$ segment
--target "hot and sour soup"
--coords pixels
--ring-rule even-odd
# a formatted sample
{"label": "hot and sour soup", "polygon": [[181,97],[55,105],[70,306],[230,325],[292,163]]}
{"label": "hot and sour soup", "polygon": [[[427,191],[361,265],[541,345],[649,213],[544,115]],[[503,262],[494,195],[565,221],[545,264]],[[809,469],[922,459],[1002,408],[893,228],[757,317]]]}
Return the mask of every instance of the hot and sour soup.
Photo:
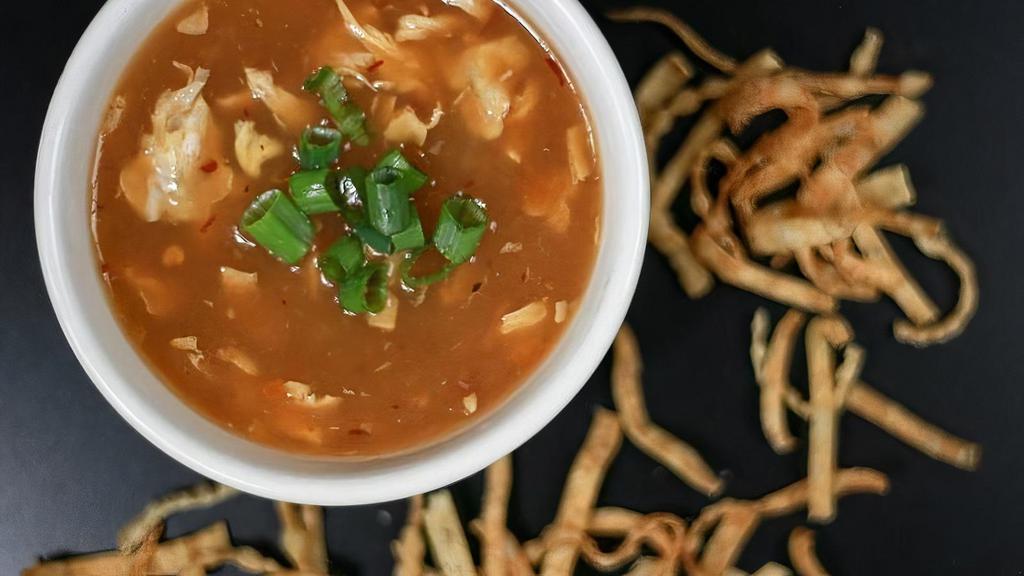
{"label": "hot and sour soup", "polygon": [[93,226],[100,267],[123,331],[170,388],[207,418],[253,441],[289,451],[325,455],[372,456],[403,451],[442,438],[498,407],[530,375],[557,343],[587,288],[600,234],[601,186],[599,163],[584,105],[555,56],[512,15],[491,1],[341,0],[209,0],[185,2],[155,29],[120,79],[100,133],[93,190]]}

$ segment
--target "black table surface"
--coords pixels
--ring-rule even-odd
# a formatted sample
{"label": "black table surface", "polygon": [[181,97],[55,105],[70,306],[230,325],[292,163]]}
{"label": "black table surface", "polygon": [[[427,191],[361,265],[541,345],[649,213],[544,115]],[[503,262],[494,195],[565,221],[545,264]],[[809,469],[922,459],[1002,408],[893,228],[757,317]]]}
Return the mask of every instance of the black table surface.
{"label": "black table surface", "polygon": [[[664,1],[723,50],[740,57],[771,45],[791,64],[814,69],[840,70],[867,25],[879,26],[887,35],[880,70],[924,69],[934,73],[938,84],[925,98],[930,116],[887,160],[909,163],[920,197],[918,210],[945,218],[954,235],[976,259],[983,293],[980,311],[964,336],[947,345],[919,350],[895,343],[889,325],[899,312],[889,302],[843,307],[869,353],[864,378],[928,419],[986,446],[981,470],[970,474],[930,460],[852,416],[843,419],[840,464],[871,466],[890,474],[893,486],[887,497],[860,496],[841,500],[837,522],[819,530],[819,551],[834,574],[1024,574],[1024,425],[1024,370],[1020,342],[1024,316],[1019,248],[1024,236],[1024,184],[1019,136],[1024,133],[1024,3],[1007,0],[970,3],[956,0],[926,2],[786,0]],[[200,479],[146,442],[107,405],[83,373],[62,336],[46,296],[38,263],[31,214],[35,148],[48,100],[68,55],[102,1],[36,0],[5,5],[0,23],[5,49],[0,87],[0,169],[3,205],[0,218],[0,575],[14,574],[42,554],[99,550],[113,546],[116,528],[154,496]],[[753,498],[802,477],[803,456],[776,457],[762,439],[757,418],[757,395],[747,360],[748,322],[761,299],[722,285],[701,302],[685,300],[661,256],[649,251],[630,319],[638,332],[647,366],[646,390],[653,418],[698,447],[729,480],[729,495]],[[522,537],[533,537],[553,516],[564,477],[596,405],[610,406],[607,361],[571,406],[517,454],[511,526]],[[403,503],[328,511],[331,556],[345,574],[386,574],[390,569],[389,542],[402,522]],[[706,501],[627,443],[608,475],[600,503],[693,516]],[[627,5],[625,0],[585,1],[609,38],[631,82],[677,42],[655,27],[614,24],[599,18],[603,10]],[[226,516],[240,542],[269,546],[276,532],[272,507],[257,498],[244,497],[211,510],[172,520],[172,535]],[[769,560],[785,561],[785,535],[804,519],[795,516],[763,524],[742,557],[739,566],[751,570]],[[944,306],[953,302],[955,282],[949,272],[900,245],[913,270]],[[463,515],[476,514],[481,487],[479,475],[453,487]]]}

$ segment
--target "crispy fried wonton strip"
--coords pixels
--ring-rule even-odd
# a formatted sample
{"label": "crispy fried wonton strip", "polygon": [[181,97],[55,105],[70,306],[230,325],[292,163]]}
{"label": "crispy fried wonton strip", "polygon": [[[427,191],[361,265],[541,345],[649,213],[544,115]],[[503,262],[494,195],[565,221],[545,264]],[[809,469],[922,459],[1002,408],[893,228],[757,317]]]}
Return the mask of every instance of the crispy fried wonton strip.
{"label": "crispy fried wonton strip", "polygon": [[[742,289],[755,293],[784,304],[815,312],[830,312],[835,310],[837,306],[835,299],[822,292],[806,281],[761,266],[749,260],[741,253],[731,253],[724,248],[703,228],[698,228],[691,237],[695,255],[719,277],[726,282]],[[726,236],[725,240],[734,248],[734,252],[739,252],[739,241],[733,237]]]}
{"label": "crispy fried wonton strip", "polygon": [[476,572],[470,549],[451,494],[447,490],[443,490],[426,496],[426,507],[424,513],[424,522],[429,546],[434,562],[444,576],[475,576]]}
{"label": "crispy fried wonton strip", "polygon": [[865,30],[865,34],[863,40],[855,49],[851,55],[849,69],[850,74],[856,76],[867,76],[871,74],[875,71],[880,53],[884,43],[884,38],[881,32],[876,28],[870,27]]}
{"label": "crispy fried wonton strip", "polygon": [[760,386],[762,380],[762,372],[764,360],[767,351],[769,334],[768,336],[770,318],[767,309],[761,307],[756,310],[751,323],[751,344],[749,353],[751,358],[751,362],[755,375],[755,379]]}
{"label": "crispy fried wonton strip", "polygon": [[916,202],[917,195],[911,180],[909,170],[905,165],[899,164],[877,170],[859,180],[856,185],[856,192],[861,203],[878,207],[894,209],[909,207]]}
{"label": "crispy fried wonton strip", "polygon": [[[722,113],[725,109],[721,104],[704,113],[690,130],[684,143],[666,165],[654,183],[652,191],[652,210],[669,210],[679,191],[685,183],[691,172],[700,152],[718,138],[723,128]],[[769,51],[762,51],[749,58],[738,70],[734,80],[727,85],[726,92],[746,79],[758,77],[781,68],[781,62],[775,54]]]}
{"label": "crispy fried wonton strip", "polygon": [[580,451],[577,455],[568,474],[555,522],[549,528],[551,535],[549,548],[544,556],[541,574],[545,576],[559,576],[572,573],[575,567],[584,531],[588,523],[607,469],[621,445],[622,433],[617,416],[613,412],[599,408],[595,413],[591,427]]}
{"label": "crispy fried wonton strip", "polygon": [[725,511],[704,548],[700,564],[701,570],[706,574],[723,574],[726,570],[734,565],[747,542],[756,529],[760,521],[760,515],[752,505],[746,503],[729,506]]}
{"label": "crispy fried wonton strip", "polygon": [[615,341],[612,380],[612,392],[622,428],[629,440],[649,456],[662,464],[688,485],[705,495],[715,495],[721,491],[723,482],[693,447],[652,422],[645,406],[641,382],[642,362],[636,338],[629,326],[624,323]]}
{"label": "crispy fried wonton strip", "polygon": [[[886,494],[889,489],[889,482],[887,477],[880,472],[867,468],[850,468],[837,470],[834,477],[833,488],[833,494],[837,497],[853,494],[866,493],[880,495]],[[809,497],[809,483],[806,478],[768,495],[755,502],[756,507],[763,517],[777,517],[793,513],[807,506]]]}
{"label": "crispy fried wonton strip", "polygon": [[925,421],[898,403],[886,397],[876,390],[863,382],[858,382],[850,391],[846,401],[846,407],[852,412],[879,427],[898,439],[935,459],[965,470],[975,470],[980,462],[982,451],[980,446],[952,435]]}
{"label": "crispy fried wonton strip", "polygon": [[706,295],[714,287],[714,280],[710,273],[695,256],[685,233],[675,223],[669,213],[652,211],[649,235],[649,240],[668,259],[671,266],[675,271],[679,282],[688,297],[695,299]]}
{"label": "crispy fried wonton strip", "polygon": [[851,342],[843,349],[843,360],[835,371],[835,406],[837,411],[842,411],[852,388],[857,384],[865,361],[866,351],[860,346]]}
{"label": "crispy fried wonton strip", "polygon": [[931,324],[919,325],[900,320],[895,323],[894,331],[897,341],[921,347],[945,342],[959,335],[974,316],[978,305],[978,284],[973,262],[963,251],[959,249],[943,230],[932,233],[921,232],[919,224],[923,217],[908,215],[906,222],[886,222],[881,225],[895,232],[912,237],[919,250],[930,258],[944,262],[959,276],[960,286],[958,302],[947,316]]}
{"label": "crispy fried wonton strip", "polygon": [[[186,536],[164,542],[158,545],[148,565],[148,572],[152,574],[175,574],[194,563],[193,560],[204,550],[219,550],[232,548],[227,523],[220,522]],[[118,551],[113,551],[44,562],[23,571],[22,576],[108,576],[128,573],[133,558]]]}
{"label": "crispy fried wonton strip", "polygon": [[[900,404],[882,394],[862,381],[858,381],[847,391],[844,407],[852,413],[874,424],[891,435],[910,446],[935,459],[965,470],[976,470],[981,460],[982,450],[980,445],[957,437],[924,420]],[[800,409],[793,409],[790,398],[799,398],[799,393],[790,387],[786,396],[787,402],[796,414],[805,420],[809,415]]]}
{"label": "crispy fried wonton strip", "polygon": [[[705,113],[690,131],[684,143],[661,171],[656,170],[654,164],[657,154],[657,141],[669,130],[671,123],[680,112],[676,110],[670,114],[659,116],[650,127],[646,136],[648,151],[652,164],[652,215],[649,235],[651,243],[666,256],[677,273],[681,285],[689,297],[698,298],[706,294],[713,286],[713,278],[695,256],[686,235],[677,225],[671,213],[672,204],[689,176],[700,152],[719,136],[722,128],[722,122],[718,114],[712,110]],[[737,72],[737,78],[744,78],[767,73],[781,67],[781,61],[771,51],[761,51],[744,63]],[[703,96],[712,97],[711,92],[726,91],[731,83],[705,84],[710,91]],[[704,100],[700,95],[686,100],[693,100],[694,109]]]}
{"label": "crispy fried wonton strip", "polygon": [[894,292],[904,282],[906,277],[896,268],[880,261],[870,261],[855,252],[852,239],[844,238],[834,242],[828,246],[818,247],[819,251],[827,255],[839,274],[850,283],[857,283],[875,287],[887,293]]}
{"label": "crispy fried wonton strip", "polygon": [[904,267],[880,232],[870,225],[860,225],[853,232],[852,238],[866,262],[884,270],[892,278],[897,280],[892,284],[887,283],[879,287],[888,294],[913,323],[922,324],[933,322],[939,315],[938,308]]}
{"label": "crispy fried wonton strip", "polygon": [[[796,447],[796,441],[789,430],[785,398],[788,393],[797,397],[792,400],[803,402],[789,384],[789,372],[796,338],[805,321],[805,314],[790,308],[778,323],[767,346],[759,369],[754,369],[760,388],[760,412],[763,432],[771,447],[776,453],[783,454],[791,452]],[[766,325],[760,331],[767,333]],[[761,320],[767,325],[767,317]]]}
{"label": "crispy fried wonton strip", "polygon": [[778,128],[759,137],[749,149],[744,152],[722,180],[720,186],[735,207],[741,221],[746,222],[757,208],[757,202],[771,193],[781,189],[800,178],[806,178],[815,163],[838,139],[852,131],[868,110],[862,107],[853,107],[819,120],[816,111],[806,111],[802,114],[791,113],[790,120]]}
{"label": "crispy fried wonton strip", "polygon": [[506,456],[488,467],[485,474],[485,489],[480,522],[480,531],[482,570],[483,576],[504,576],[506,561],[506,538],[507,512],[512,484],[512,467],[511,456]]}
{"label": "crispy fried wonton strip", "polygon": [[327,573],[328,561],[324,528],[323,511],[320,507],[277,502],[275,504],[281,528],[280,543],[285,555],[295,568],[301,571]]}
{"label": "crispy fried wonton strip", "polygon": [[838,437],[838,414],[836,397],[835,366],[835,347],[841,344],[835,336],[843,330],[838,325],[842,322],[836,318],[816,317],[809,322],[806,334],[806,345],[811,409],[809,423],[808,477],[809,495],[808,511],[810,520],[824,523],[832,520],[835,514],[835,496],[833,487],[836,464]]}
{"label": "crispy fried wonton strip", "polygon": [[599,537],[622,537],[634,528],[645,517],[641,513],[631,510],[615,507],[604,507],[593,510],[587,529],[588,534]]}
{"label": "crispy fried wonton strip", "polygon": [[[531,560],[523,546],[511,531],[502,526],[501,535],[501,555],[498,559],[501,563],[500,569],[510,576],[534,576],[534,573]],[[477,519],[470,522],[470,531],[481,541],[485,530],[481,519]],[[481,567],[481,575],[487,576],[486,568]]]}
{"label": "crispy fried wonton strip", "polygon": [[138,548],[155,526],[163,523],[169,516],[183,512],[211,507],[239,494],[235,489],[217,483],[203,483],[192,487],[170,493],[147,505],[141,513],[127,523],[118,533],[119,548],[125,552],[131,552]]}
{"label": "crispy fried wonton strip", "polygon": [[667,102],[676,95],[693,75],[694,71],[685,57],[679,52],[672,52],[659,60],[645,75],[634,92],[634,98],[643,124],[647,125],[651,115],[656,111],[664,107]]}
{"label": "crispy fried wonton strip", "polygon": [[821,259],[816,250],[809,247],[799,247],[792,250],[802,274],[810,280],[813,284],[824,292],[838,299],[866,302],[872,302],[878,300],[879,292],[875,286],[848,282],[839,272],[834,265]]}
{"label": "crispy fried wonton strip", "polygon": [[151,562],[157,550],[161,538],[164,532],[164,525],[161,523],[154,526],[141,545],[135,551],[130,554],[131,560],[129,572],[129,576],[146,576]]}
{"label": "crispy fried wonton strip", "polygon": [[792,571],[784,566],[773,562],[769,562],[753,573],[751,576],[792,576]]}
{"label": "crispy fried wonton strip", "polygon": [[818,559],[815,552],[815,533],[811,530],[804,527],[796,527],[790,534],[788,541],[788,554],[796,572],[800,576],[829,576],[827,572]]}
{"label": "crispy fried wonton strip", "polygon": [[728,206],[724,196],[720,196],[720,201],[714,201],[707,185],[708,161],[716,160],[728,166],[735,163],[739,155],[738,149],[729,141],[724,138],[717,140],[701,151],[695,164],[691,178],[691,207],[695,213],[704,220],[706,226],[711,230],[727,229],[731,223],[731,218],[728,211]]}
{"label": "crispy fried wonton strip", "polygon": [[595,540],[589,537],[584,539],[581,551],[583,556],[590,565],[604,571],[615,570],[636,559],[640,554],[645,544],[657,551],[662,558],[671,559],[675,564],[679,559],[674,557],[682,551],[685,535],[685,525],[682,520],[672,514],[652,514],[645,517],[631,529],[619,546],[611,552],[602,551]]}
{"label": "crispy fried wonton strip", "polygon": [[731,73],[737,70],[738,64],[734,59],[720,52],[712,46],[688,25],[669,11],[646,7],[636,7],[628,9],[612,11],[607,14],[609,19],[620,22],[651,22],[660,24],[672,30],[679,38],[696,56],[710,65],[726,73]]}
{"label": "crispy fried wonton strip", "polygon": [[713,285],[712,277],[693,255],[693,251],[685,234],[675,222],[671,212],[672,204],[690,172],[700,150],[716,138],[721,129],[721,123],[716,116],[708,113],[700,119],[691,131],[680,150],[665,167],[654,181],[652,187],[652,216],[649,236],[651,241],[663,254],[667,255],[679,278],[680,283],[690,298],[698,298],[708,293]]}
{"label": "crispy fried wonton strip", "polygon": [[397,540],[393,541],[391,547],[393,556],[395,560],[394,576],[420,576],[423,572],[423,567],[425,552],[425,545],[422,534],[423,514],[423,495],[417,495],[409,500],[406,521]]}

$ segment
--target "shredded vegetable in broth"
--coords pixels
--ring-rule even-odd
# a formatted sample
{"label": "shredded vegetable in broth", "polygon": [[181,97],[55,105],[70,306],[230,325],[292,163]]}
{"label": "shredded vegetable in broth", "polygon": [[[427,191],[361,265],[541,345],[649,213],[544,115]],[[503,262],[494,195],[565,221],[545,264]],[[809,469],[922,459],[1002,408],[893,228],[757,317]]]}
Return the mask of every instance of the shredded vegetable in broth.
{"label": "shredded vegetable in broth", "polygon": [[333,0],[210,0],[186,2],[153,32],[119,82],[99,141],[93,213],[97,254],[116,312],[129,339],[175,392],[207,417],[240,435],[285,450],[318,454],[368,456],[398,452],[440,439],[493,410],[522,383],[558,342],[587,287],[597,248],[602,199],[600,164],[582,99],[558,62],[514,16],[492,2]]}

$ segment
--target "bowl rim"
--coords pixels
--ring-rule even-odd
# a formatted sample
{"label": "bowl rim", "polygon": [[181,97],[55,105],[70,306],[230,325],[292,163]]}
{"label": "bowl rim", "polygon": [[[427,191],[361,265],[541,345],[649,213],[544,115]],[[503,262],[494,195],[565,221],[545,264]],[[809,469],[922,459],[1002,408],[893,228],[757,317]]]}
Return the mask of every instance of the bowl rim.
{"label": "bowl rim", "polygon": [[[581,308],[570,329],[585,330],[573,354],[561,353],[567,334],[546,359],[560,382],[539,382],[469,426],[437,444],[398,458],[385,457],[350,479],[343,471],[328,475],[314,465],[301,464],[288,471],[262,461],[258,451],[237,455],[207,441],[211,431],[164,419],[124,375],[119,362],[102,353],[106,348],[74,295],[76,284],[61,246],[69,233],[61,228],[58,180],[67,168],[61,160],[70,143],[69,126],[75,122],[76,100],[89,93],[90,71],[105,66],[100,56],[116,39],[119,26],[129,13],[159,5],[178,5],[180,0],[108,0],[90,23],[72,53],[54,91],[44,124],[36,162],[34,205],[37,246],[48,295],[66,339],[93,384],[122,417],[145,438],[180,463],[209,478],[258,496],[300,503],[326,505],[356,505],[395,500],[446,486],[481,470],[528,440],[543,428],[575,397],[605,356],[624,318],[637,284],[645,252],[649,212],[647,157],[640,123],[625,76],[605,37],[578,0],[498,0],[527,19],[529,26],[554,47],[584,99],[601,149],[605,230],[585,298],[594,314],[586,319]],[[611,165],[629,187],[618,199],[629,201],[615,213],[626,217],[616,246],[609,246],[607,231],[610,199],[608,172]],[[580,63],[567,62],[565,40],[557,41],[536,15],[540,14],[583,44],[571,48],[590,54]],[[601,283],[599,296],[592,295],[599,265],[608,265],[615,273]],[[599,117],[588,94],[600,94],[602,105],[615,113]],[[615,157],[605,154],[613,128],[617,137]],[[593,67],[590,83],[577,71],[581,66]]]}

